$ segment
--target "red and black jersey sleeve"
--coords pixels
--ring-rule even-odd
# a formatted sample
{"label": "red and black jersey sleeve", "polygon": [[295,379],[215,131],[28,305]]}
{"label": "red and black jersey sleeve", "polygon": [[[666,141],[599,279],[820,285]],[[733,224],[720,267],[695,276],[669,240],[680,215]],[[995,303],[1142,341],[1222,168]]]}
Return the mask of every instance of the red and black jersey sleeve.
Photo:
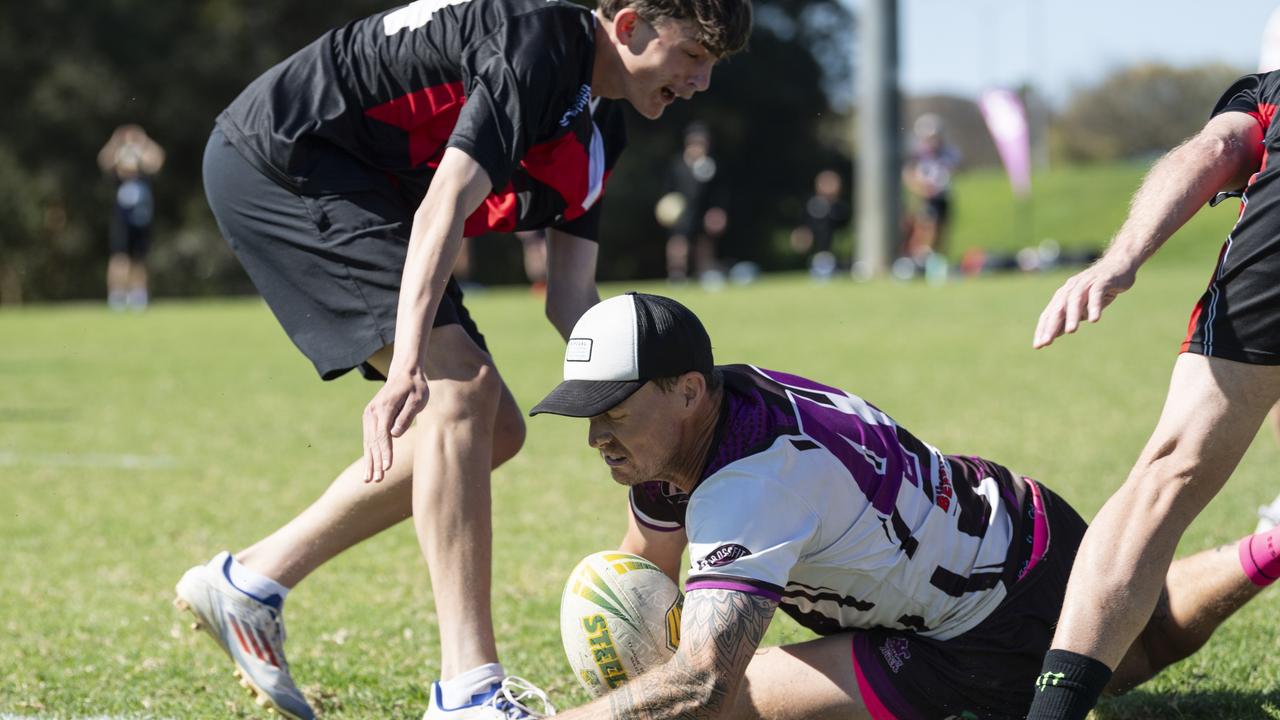
{"label": "red and black jersey sleeve", "polygon": [[[608,178],[625,148],[627,141],[625,114],[621,107],[616,101],[601,99],[593,113],[594,128],[602,138],[604,154],[604,180],[606,189]],[[602,189],[602,194],[584,214],[553,226],[556,230],[587,240],[598,241],[604,198]]]}
{"label": "red and black jersey sleeve", "polygon": [[1252,74],[1241,77],[1227,89],[1219,99],[1211,113],[1211,118],[1227,112],[1242,112],[1255,118],[1260,124],[1265,135],[1269,134],[1277,106],[1280,102],[1280,70],[1276,72]]}
{"label": "red and black jersey sleeve", "polygon": [[446,145],[466,152],[484,168],[495,188],[504,188],[529,149],[565,131],[559,120],[566,108],[572,107],[583,86],[582,77],[589,83],[589,70],[593,62],[593,36],[583,32],[581,15],[562,12],[550,5],[544,10],[513,16],[486,37],[469,45],[463,58],[463,83],[467,99]]}

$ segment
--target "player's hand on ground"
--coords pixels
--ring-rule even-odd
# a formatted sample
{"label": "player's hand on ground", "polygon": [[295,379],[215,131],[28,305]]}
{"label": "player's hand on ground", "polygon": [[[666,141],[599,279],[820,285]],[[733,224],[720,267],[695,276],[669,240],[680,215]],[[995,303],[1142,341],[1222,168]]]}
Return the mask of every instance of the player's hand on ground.
{"label": "player's hand on ground", "polygon": [[1033,340],[1033,348],[1039,349],[1050,344],[1060,335],[1076,332],[1082,320],[1097,322],[1100,318],[1103,310],[1121,293],[1133,286],[1137,270],[1125,264],[1110,262],[1105,258],[1068,279],[1056,292],[1040,316]]}
{"label": "player's hand on ground", "polygon": [[365,408],[363,415],[364,475],[365,482],[380,482],[393,464],[392,438],[401,436],[410,426],[414,418],[427,404],[429,393],[426,375],[420,368],[409,372],[392,371],[387,381]]}

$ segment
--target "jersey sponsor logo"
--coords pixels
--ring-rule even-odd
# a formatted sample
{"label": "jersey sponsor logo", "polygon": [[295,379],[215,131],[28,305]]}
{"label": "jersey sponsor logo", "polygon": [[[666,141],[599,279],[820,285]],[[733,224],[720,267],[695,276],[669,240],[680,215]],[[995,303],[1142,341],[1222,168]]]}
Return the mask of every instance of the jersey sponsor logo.
{"label": "jersey sponsor logo", "polygon": [[463,4],[471,0],[417,0],[405,6],[387,13],[383,18],[383,28],[386,36],[392,36],[403,30],[415,30],[426,25],[437,11],[449,6]]}
{"label": "jersey sponsor logo", "polygon": [[559,122],[560,127],[567,127],[570,123],[573,117],[578,115],[590,104],[591,98],[591,86],[585,82],[580,88],[574,102],[566,112],[562,116]]}
{"label": "jersey sponsor logo", "polygon": [[719,546],[698,561],[699,569],[722,567],[731,563],[740,558],[751,555],[751,551],[742,545],[732,543]]}
{"label": "jersey sponsor logo", "polygon": [[935,494],[935,503],[939,508],[945,512],[949,510],[954,493],[954,489],[951,482],[950,476],[945,463],[939,463],[938,482]]}
{"label": "jersey sponsor logo", "polygon": [[565,358],[565,362],[591,362],[593,341],[589,338],[571,338],[567,344]]}

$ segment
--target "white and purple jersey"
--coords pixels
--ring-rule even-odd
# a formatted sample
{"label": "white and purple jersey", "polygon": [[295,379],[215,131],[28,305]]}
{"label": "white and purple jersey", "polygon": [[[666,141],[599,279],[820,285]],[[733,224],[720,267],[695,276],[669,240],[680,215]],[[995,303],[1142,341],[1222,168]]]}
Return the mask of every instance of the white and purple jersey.
{"label": "white and purple jersey", "polygon": [[687,531],[691,564],[686,589],[732,589],[770,597],[803,626],[821,634],[880,627],[906,630],[945,641],[974,627],[1002,602],[1008,591],[1043,555],[1049,539],[1037,485],[981,458],[947,456],[911,435],[877,408],[854,395],[800,377],[744,365],[720,366],[724,379],[724,400],[716,435],[700,482],[689,496],[660,481],[633,486],[630,505],[638,522],[652,529]]}

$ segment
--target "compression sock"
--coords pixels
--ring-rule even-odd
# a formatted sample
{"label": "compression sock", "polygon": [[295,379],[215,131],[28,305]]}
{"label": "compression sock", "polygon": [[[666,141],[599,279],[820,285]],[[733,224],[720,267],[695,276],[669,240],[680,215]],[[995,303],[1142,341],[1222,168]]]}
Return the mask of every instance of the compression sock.
{"label": "compression sock", "polygon": [[1280,577],[1280,525],[1269,530],[1243,538],[1238,545],[1238,555],[1241,566],[1247,577],[1257,586],[1266,587]]}
{"label": "compression sock", "polygon": [[1053,649],[1046,654],[1041,673],[1036,681],[1034,698],[1026,720],[1084,720],[1098,700],[1113,672],[1104,664],[1090,657],[1067,651]]}
{"label": "compression sock", "polygon": [[446,681],[439,681],[441,706],[445,709],[454,709],[475,704],[486,697],[496,684],[500,683],[506,674],[501,663],[489,663],[472,669]]}
{"label": "compression sock", "polygon": [[243,565],[232,556],[228,555],[222,567],[222,571],[229,582],[240,591],[257,600],[273,607],[280,609],[289,591],[287,587],[268,577],[251,570]]}

